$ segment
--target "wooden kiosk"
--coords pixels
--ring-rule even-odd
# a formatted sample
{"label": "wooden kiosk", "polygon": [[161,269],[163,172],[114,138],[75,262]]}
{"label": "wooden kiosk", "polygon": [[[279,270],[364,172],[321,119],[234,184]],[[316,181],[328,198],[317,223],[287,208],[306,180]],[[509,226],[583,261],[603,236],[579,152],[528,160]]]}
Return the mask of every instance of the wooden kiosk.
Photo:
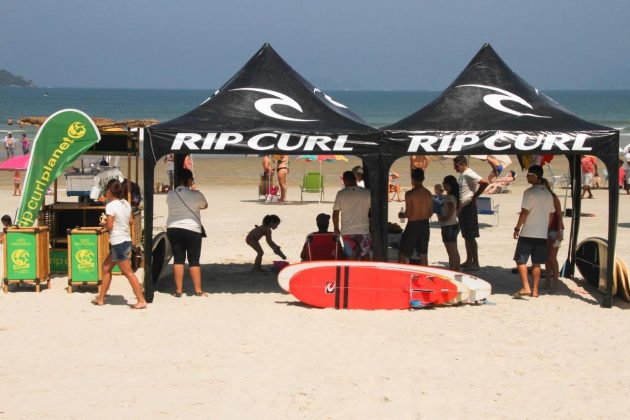
{"label": "wooden kiosk", "polygon": [[[79,193],[73,192],[69,195],[78,197],[76,202],[59,201],[57,179],[54,185],[54,203],[44,206],[38,218],[38,225],[47,227],[49,231],[50,257],[53,261],[52,268],[53,272],[68,274],[68,292],[72,291],[72,286],[83,285],[100,285],[102,278],[102,271],[99,267],[102,263],[101,254],[105,252],[103,259],[107,256],[108,248],[107,240],[108,236],[107,232],[101,232],[100,221],[105,211],[105,204],[101,202],[90,199],[89,193]],[[101,140],[82,155],[85,156],[106,156],[119,157],[119,166],[126,179],[131,181],[127,188],[127,199],[132,205],[132,227],[131,234],[133,247],[141,251],[142,225],[142,206],[138,197],[133,196],[133,183],[139,179],[139,140],[138,133],[120,129],[109,131],[101,129]],[[71,235],[84,235],[89,233],[99,237],[98,243],[104,243],[99,248],[98,259],[94,254],[94,261],[98,260],[99,266],[98,270],[99,278],[95,280],[84,281],[74,275],[77,271],[71,272],[71,259],[70,250],[76,255],[78,242],[72,250],[69,246]],[[104,167],[94,168],[85,168],[82,163],[81,171],[71,175],[95,174]]]}

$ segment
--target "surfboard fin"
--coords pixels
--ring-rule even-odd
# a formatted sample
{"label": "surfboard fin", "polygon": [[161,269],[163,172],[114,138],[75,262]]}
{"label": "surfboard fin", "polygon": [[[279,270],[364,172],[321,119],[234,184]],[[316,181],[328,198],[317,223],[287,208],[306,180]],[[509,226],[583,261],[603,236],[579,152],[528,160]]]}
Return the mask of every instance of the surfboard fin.
{"label": "surfboard fin", "polygon": [[416,309],[424,308],[428,305],[419,300],[417,300],[415,299],[410,301],[410,307]]}

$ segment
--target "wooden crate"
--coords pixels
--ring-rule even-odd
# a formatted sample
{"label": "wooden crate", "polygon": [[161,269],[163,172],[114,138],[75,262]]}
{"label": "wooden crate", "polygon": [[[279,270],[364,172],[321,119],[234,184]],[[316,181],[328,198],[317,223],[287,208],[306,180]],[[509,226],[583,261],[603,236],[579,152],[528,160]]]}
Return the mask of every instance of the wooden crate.
{"label": "wooden crate", "polygon": [[3,291],[7,294],[10,284],[34,284],[36,292],[40,292],[40,286],[43,284],[50,288],[49,236],[49,230],[47,226],[40,226],[27,228],[9,227],[4,229],[5,234],[4,249],[4,264]]}
{"label": "wooden crate", "polygon": [[103,276],[103,262],[107,257],[109,253],[109,232],[103,227],[82,227],[68,230],[68,284],[67,289],[68,293],[72,293],[74,286],[83,285],[81,286],[91,285],[100,287]]}

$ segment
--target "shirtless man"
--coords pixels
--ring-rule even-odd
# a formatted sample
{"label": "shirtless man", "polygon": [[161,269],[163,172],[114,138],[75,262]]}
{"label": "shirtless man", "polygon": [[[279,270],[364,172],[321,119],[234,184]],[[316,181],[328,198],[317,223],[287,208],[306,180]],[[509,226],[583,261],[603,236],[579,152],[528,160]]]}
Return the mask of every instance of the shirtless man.
{"label": "shirtless man", "polygon": [[410,170],[412,171],[417,168],[423,169],[425,171],[427,170],[430,162],[430,158],[428,156],[424,155],[411,155],[410,158]]}
{"label": "shirtless man", "polygon": [[412,171],[412,180],[413,188],[405,193],[405,211],[398,214],[400,218],[408,218],[408,223],[402,235],[400,244],[398,262],[401,263],[406,263],[412,254],[415,248],[418,253],[421,265],[428,265],[428,246],[430,233],[429,224],[429,220],[433,213],[433,198],[431,192],[423,186],[424,176],[424,169],[417,168]]}

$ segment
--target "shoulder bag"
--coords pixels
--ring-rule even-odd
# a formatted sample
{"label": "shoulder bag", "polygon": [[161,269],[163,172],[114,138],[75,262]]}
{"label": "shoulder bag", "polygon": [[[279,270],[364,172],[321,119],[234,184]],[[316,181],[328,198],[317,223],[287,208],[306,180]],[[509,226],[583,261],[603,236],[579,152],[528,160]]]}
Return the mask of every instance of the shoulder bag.
{"label": "shoulder bag", "polygon": [[207,237],[205,229],[201,222],[195,213],[187,206],[185,202],[178,193],[176,189],[176,188],[172,190],[176,193],[176,194],[182,203],[191,213],[198,222],[201,227],[201,235],[202,239]]}

